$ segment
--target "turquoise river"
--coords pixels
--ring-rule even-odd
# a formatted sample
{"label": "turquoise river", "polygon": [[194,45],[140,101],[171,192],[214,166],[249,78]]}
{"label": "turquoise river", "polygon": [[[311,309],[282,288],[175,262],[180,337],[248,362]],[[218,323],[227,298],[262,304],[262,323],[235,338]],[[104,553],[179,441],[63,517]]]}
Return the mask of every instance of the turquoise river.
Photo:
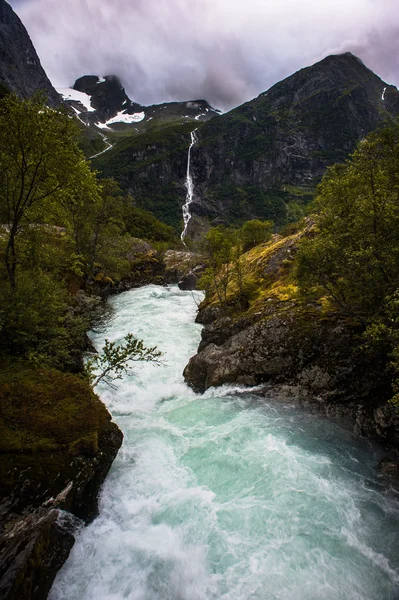
{"label": "turquoise river", "polygon": [[129,331],[163,352],[163,364],[135,363],[134,372],[112,389],[105,385],[98,391],[125,435],[123,445],[101,492],[100,515],[90,526],[80,529],[71,555],[55,581],[49,598],[56,600],[399,600],[399,496],[383,487],[375,472],[382,451],[366,441],[360,441],[334,424],[273,398],[262,398],[253,391],[230,387],[209,390],[198,396],[183,383],[182,370],[199,343],[201,327],[193,322],[202,293],[181,292],[177,287],[149,286],[111,298],[115,312],[103,332],[90,334],[95,345],[100,349],[105,339],[120,340]]}

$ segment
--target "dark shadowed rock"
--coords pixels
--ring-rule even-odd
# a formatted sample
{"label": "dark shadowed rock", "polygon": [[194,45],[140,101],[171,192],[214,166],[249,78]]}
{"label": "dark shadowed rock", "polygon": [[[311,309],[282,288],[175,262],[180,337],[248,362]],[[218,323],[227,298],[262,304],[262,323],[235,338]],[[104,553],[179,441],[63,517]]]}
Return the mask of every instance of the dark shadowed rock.
{"label": "dark shadowed rock", "polygon": [[200,264],[195,267],[184,275],[178,283],[178,287],[182,290],[191,291],[189,290],[194,290],[198,289],[198,282],[205,269],[206,268],[204,264]]}
{"label": "dark shadowed rock", "polygon": [[66,560],[74,543],[73,531],[76,527],[75,521],[71,515],[55,509],[39,509],[26,517],[22,517],[11,523],[0,539],[0,597],[4,600],[45,600],[50,590],[56,574]]}
{"label": "dark shadowed rock", "polygon": [[180,290],[187,291],[196,290],[197,288],[198,277],[197,276],[193,271],[189,271],[178,283],[178,286]]}
{"label": "dark shadowed rock", "polygon": [[43,92],[51,106],[59,106],[61,99],[59,95],[53,87],[41,65],[39,58],[25,28],[20,19],[5,0],[0,0],[0,88],[14,92],[22,98],[28,98],[38,91]]}
{"label": "dark shadowed rock", "polygon": [[204,328],[198,354],[192,357],[184,371],[185,380],[197,391],[202,392],[212,386],[233,383],[248,385],[265,384],[289,390],[289,399],[324,414],[348,426],[358,435],[371,438],[387,446],[399,448],[399,414],[387,400],[390,394],[390,383],[384,375],[384,370],[377,357],[367,356],[358,349],[357,330],[336,319],[322,319],[310,309],[306,316],[293,305],[257,322],[236,321],[227,317],[218,319]]}
{"label": "dark shadowed rock", "polygon": [[394,488],[399,489],[399,462],[390,458],[385,458],[380,461],[378,469],[379,476],[389,482]]}
{"label": "dark shadowed rock", "polygon": [[18,363],[17,367],[3,368],[0,389],[0,585],[2,600],[44,600],[57,571],[65,560],[73,543],[72,532],[78,517],[89,523],[98,513],[98,496],[100,488],[122,443],[122,434],[105,407],[86,382],[76,376],[49,369],[40,369]]}

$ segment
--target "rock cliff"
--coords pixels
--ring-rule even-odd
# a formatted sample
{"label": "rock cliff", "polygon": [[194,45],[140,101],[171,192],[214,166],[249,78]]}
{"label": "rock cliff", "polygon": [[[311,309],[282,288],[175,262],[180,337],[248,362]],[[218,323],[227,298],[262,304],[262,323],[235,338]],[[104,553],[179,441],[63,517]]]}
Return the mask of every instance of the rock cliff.
{"label": "rock cliff", "polygon": [[186,191],[184,187],[190,132],[196,126],[198,142],[192,149],[192,172],[194,183],[194,201],[191,207],[194,217],[190,225],[190,234],[194,237],[203,220],[230,223],[238,223],[249,218],[268,218],[280,224],[297,218],[302,208],[312,197],[315,186],[329,165],[342,160],[353,151],[358,141],[371,131],[399,115],[399,93],[396,88],[385,83],[351,53],[328,57],[313,66],[303,69],[274,86],[257,98],[221,116],[202,124],[167,129],[160,135],[143,136],[116,144],[112,152],[106,154],[95,162],[95,166],[106,175],[114,176],[135,198],[138,203],[147,206],[162,218],[166,205],[171,207],[170,223],[177,218],[177,207],[182,205]]}
{"label": "rock cliff", "polygon": [[59,95],[53,87],[41,65],[40,60],[25,28],[20,19],[5,0],[0,0],[0,94],[10,90],[23,98],[28,98],[38,91],[43,92],[51,106],[59,106],[61,99]]}
{"label": "rock cliff", "polygon": [[361,328],[322,304],[305,299],[298,293],[292,268],[297,247],[303,236],[311,235],[311,224],[304,231],[255,248],[244,255],[243,275],[252,281],[248,297],[248,306],[244,311],[239,307],[237,294],[232,288],[227,307],[221,308],[214,297],[209,296],[201,306],[197,320],[205,324],[198,352],[189,362],[184,371],[185,380],[197,391],[201,392],[210,387],[224,384],[263,385],[263,392],[290,402],[295,401],[335,419],[347,426],[360,435],[365,435],[389,446],[399,448],[399,416],[395,408],[387,402],[392,394],[391,381],[387,373],[387,357],[377,354],[367,354],[361,347]]}

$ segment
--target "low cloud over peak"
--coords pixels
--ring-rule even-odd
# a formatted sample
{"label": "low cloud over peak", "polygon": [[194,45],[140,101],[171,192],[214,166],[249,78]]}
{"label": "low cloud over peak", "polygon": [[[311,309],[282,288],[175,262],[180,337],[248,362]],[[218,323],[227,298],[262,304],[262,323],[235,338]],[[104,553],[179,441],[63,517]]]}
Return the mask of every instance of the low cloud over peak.
{"label": "low cloud over peak", "polygon": [[282,0],[278,3],[259,0],[173,0],[77,0],[61,3],[57,0],[11,0],[12,5],[25,24],[46,70],[55,87],[65,87],[84,74],[115,74],[120,77],[130,97],[137,102],[148,104],[166,101],[205,98],[212,104],[225,110],[252,98],[291,73],[332,53],[351,51],[360,57],[366,65],[390,83],[398,84],[399,43],[396,0]]}

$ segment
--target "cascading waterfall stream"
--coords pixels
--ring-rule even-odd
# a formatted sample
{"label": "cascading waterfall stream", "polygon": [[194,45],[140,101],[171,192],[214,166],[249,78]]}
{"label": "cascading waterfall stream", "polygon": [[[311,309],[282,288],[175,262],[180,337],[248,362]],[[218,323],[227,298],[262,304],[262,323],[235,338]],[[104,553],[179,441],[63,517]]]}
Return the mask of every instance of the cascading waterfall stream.
{"label": "cascading waterfall stream", "polygon": [[191,154],[193,146],[197,143],[197,137],[196,133],[197,129],[191,132],[191,141],[188,152],[187,168],[186,179],[186,183],[185,183],[187,191],[186,198],[186,202],[182,208],[183,216],[184,228],[181,234],[181,239],[183,243],[185,238],[187,234],[188,225],[191,218],[190,205],[193,201],[194,190],[194,186],[192,177],[191,172]]}
{"label": "cascading waterfall stream", "polygon": [[[196,395],[186,386],[180,373],[199,343],[201,327],[194,322],[197,307],[191,292],[180,291],[177,287],[146,286],[111,298],[115,313],[103,332],[89,334],[99,350],[106,338],[116,342],[131,330],[149,346],[157,345],[164,354],[164,363],[159,367],[146,363],[135,363],[135,373],[123,379],[115,391],[104,386],[98,391],[125,435],[123,445],[101,492],[99,518],[80,531],[69,559],[56,578],[49,600],[397,600],[399,596],[399,511],[396,496],[382,487],[374,469],[382,453],[369,442],[358,441],[333,423],[277,400],[257,397],[255,390],[227,387]],[[202,293],[192,292],[199,302]]]}

